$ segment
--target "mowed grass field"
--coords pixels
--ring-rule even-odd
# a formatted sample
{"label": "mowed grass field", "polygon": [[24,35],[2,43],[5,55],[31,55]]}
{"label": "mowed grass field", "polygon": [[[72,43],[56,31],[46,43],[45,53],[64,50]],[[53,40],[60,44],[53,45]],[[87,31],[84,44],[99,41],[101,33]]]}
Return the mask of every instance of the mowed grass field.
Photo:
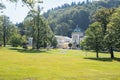
{"label": "mowed grass field", "polygon": [[96,59],[95,54],[94,52],[90,52],[78,50],[68,50],[58,49],[46,51],[44,51],[38,52],[40,51],[25,50],[18,48],[0,48],[0,80],[120,80],[120,52],[115,52],[115,54],[116,58],[114,60],[110,59],[110,55],[105,53],[100,53],[100,59]]}

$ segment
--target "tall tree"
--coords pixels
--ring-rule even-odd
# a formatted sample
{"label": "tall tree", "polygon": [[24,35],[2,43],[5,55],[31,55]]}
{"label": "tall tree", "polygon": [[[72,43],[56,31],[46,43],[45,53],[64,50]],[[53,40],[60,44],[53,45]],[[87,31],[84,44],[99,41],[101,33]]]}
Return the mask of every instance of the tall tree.
{"label": "tall tree", "polygon": [[41,17],[40,19],[41,15],[40,17],[40,11],[41,11],[39,6],[38,6],[37,19],[36,23],[37,29],[37,42],[36,46],[38,50],[40,47],[39,40],[40,42],[40,36],[39,38],[40,34],[39,31],[40,33],[41,21],[40,23]]}
{"label": "tall tree", "polygon": [[11,37],[14,33],[13,34],[13,30],[15,26],[9,19],[10,18],[4,15],[3,15],[1,16],[0,17],[0,23],[1,21],[0,26],[0,35],[1,39],[0,37],[0,43],[3,44],[4,48],[6,45],[6,44],[10,44]]}
{"label": "tall tree", "polygon": [[2,19],[3,32],[3,45],[5,48],[7,41],[6,42],[7,35],[7,33],[6,35],[7,31],[7,28],[9,25],[8,26],[9,22],[9,17],[8,17],[4,15],[2,17],[3,21]]}
{"label": "tall tree", "polygon": [[100,23],[98,22],[94,22],[96,23],[91,24],[87,30],[86,31],[86,40],[85,38],[86,43],[85,41],[86,46],[87,46],[91,49],[96,51],[96,57],[98,58],[99,57],[98,53],[100,50],[102,46],[103,34],[102,28]]}
{"label": "tall tree", "polygon": [[111,58],[114,58],[113,48],[116,49],[114,48],[120,49],[120,25],[119,27],[120,19],[120,8],[116,9],[116,10],[114,14],[113,13],[110,19],[110,23],[108,25],[107,31],[107,35],[105,37],[105,41],[106,41],[109,48],[109,51],[111,55]]}
{"label": "tall tree", "polygon": [[[111,9],[103,8],[99,10],[98,10],[94,16],[95,21],[96,21],[100,22],[102,26],[102,30],[104,34],[105,35],[103,35],[105,39],[104,43],[104,47],[108,46],[107,47],[107,48],[109,51],[111,55],[111,58],[114,58],[113,51],[113,46],[111,45],[115,44],[113,42],[115,41],[111,38],[109,38],[113,36],[114,35],[110,33],[112,32],[107,32],[108,27],[107,26],[110,21],[110,16],[114,13],[115,9]],[[112,42],[112,40],[113,40],[113,41]]]}
{"label": "tall tree", "polygon": [[[33,48],[35,48],[39,49],[40,47],[44,47],[45,48],[49,43],[49,45],[52,44],[52,40],[53,42],[52,38],[54,38],[54,35],[49,26],[47,21],[41,16],[40,11],[39,9],[38,12],[33,10],[31,10],[28,14],[24,21],[25,24],[26,22],[26,26],[32,27],[32,30],[30,32],[32,33],[33,41]],[[28,22],[29,20],[29,24]]]}
{"label": "tall tree", "polygon": [[36,24],[37,12],[34,10],[30,10],[28,13],[28,14],[25,19],[24,21],[25,25],[27,21],[29,23],[25,26],[28,26],[32,28],[30,32],[32,33],[32,36],[30,37],[33,37],[33,41],[32,48],[35,49],[36,47],[36,40],[37,42],[36,35],[37,37],[36,32],[36,28],[37,28]]}

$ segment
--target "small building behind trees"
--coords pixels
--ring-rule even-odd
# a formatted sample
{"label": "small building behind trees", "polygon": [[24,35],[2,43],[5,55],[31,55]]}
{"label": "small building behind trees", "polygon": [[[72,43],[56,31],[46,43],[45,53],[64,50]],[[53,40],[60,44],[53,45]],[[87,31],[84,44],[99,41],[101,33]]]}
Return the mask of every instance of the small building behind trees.
{"label": "small building behind trees", "polygon": [[[56,37],[58,43],[57,46],[59,48],[66,48],[64,49],[68,48],[77,49],[75,48],[80,48],[80,41],[84,39],[84,34],[80,29],[78,26],[78,24],[74,30],[71,35],[72,37],[72,38],[65,36],[60,36],[56,35],[55,37]],[[70,44],[73,46],[69,47],[69,45]]]}
{"label": "small building behind trees", "polygon": [[[80,48],[80,41],[84,39],[84,34],[77,25],[76,27],[72,33],[72,35],[71,33],[72,38],[66,36],[56,35],[55,35],[57,42],[57,48],[64,48],[65,49],[70,48],[75,49]],[[33,38],[31,36],[30,38],[29,36],[28,41],[29,46],[32,46],[33,42]],[[70,44],[73,46],[69,47],[69,45]]]}

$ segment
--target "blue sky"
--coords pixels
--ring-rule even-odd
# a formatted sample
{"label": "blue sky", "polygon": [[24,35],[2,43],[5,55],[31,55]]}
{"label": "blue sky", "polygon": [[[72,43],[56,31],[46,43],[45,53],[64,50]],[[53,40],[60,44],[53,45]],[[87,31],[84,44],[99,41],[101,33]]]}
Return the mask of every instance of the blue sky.
{"label": "blue sky", "polygon": [[[14,4],[7,1],[3,0],[3,2],[6,6],[6,9],[4,10],[4,14],[10,17],[10,20],[14,23],[18,22],[22,22],[27,14],[27,13],[29,10],[25,5],[23,8],[22,3],[23,2],[18,2],[16,5],[14,2]],[[59,6],[65,3],[69,3],[70,4],[72,2],[78,2],[87,1],[85,0],[43,0],[43,4],[40,6],[43,6],[43,11],[45,11],[52,8]]]}

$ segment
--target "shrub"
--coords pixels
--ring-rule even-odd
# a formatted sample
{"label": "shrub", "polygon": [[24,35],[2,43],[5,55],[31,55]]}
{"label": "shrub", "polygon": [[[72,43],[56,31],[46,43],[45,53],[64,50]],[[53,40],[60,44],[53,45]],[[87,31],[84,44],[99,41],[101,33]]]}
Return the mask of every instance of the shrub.
{"label": "shrub", "polygon": [[2,42],[0,40],[0,46],[2,46]]}
{"label": "shrub", "polygon": [[17,47],[21,45],[21,35],[19,34],[15,34],[17,35],[13,35],[11,41],[10,41],[12,46],[15,47]]}
{"label": "shrub", "polygon": [[71,48],[72,47],[72,43],[70,43],[67,45]]}
{"label": "shrub", "polygon": [[27,44],[29,43],[23,43],[23,47],[24,49],[28,49],[28,45]]}

